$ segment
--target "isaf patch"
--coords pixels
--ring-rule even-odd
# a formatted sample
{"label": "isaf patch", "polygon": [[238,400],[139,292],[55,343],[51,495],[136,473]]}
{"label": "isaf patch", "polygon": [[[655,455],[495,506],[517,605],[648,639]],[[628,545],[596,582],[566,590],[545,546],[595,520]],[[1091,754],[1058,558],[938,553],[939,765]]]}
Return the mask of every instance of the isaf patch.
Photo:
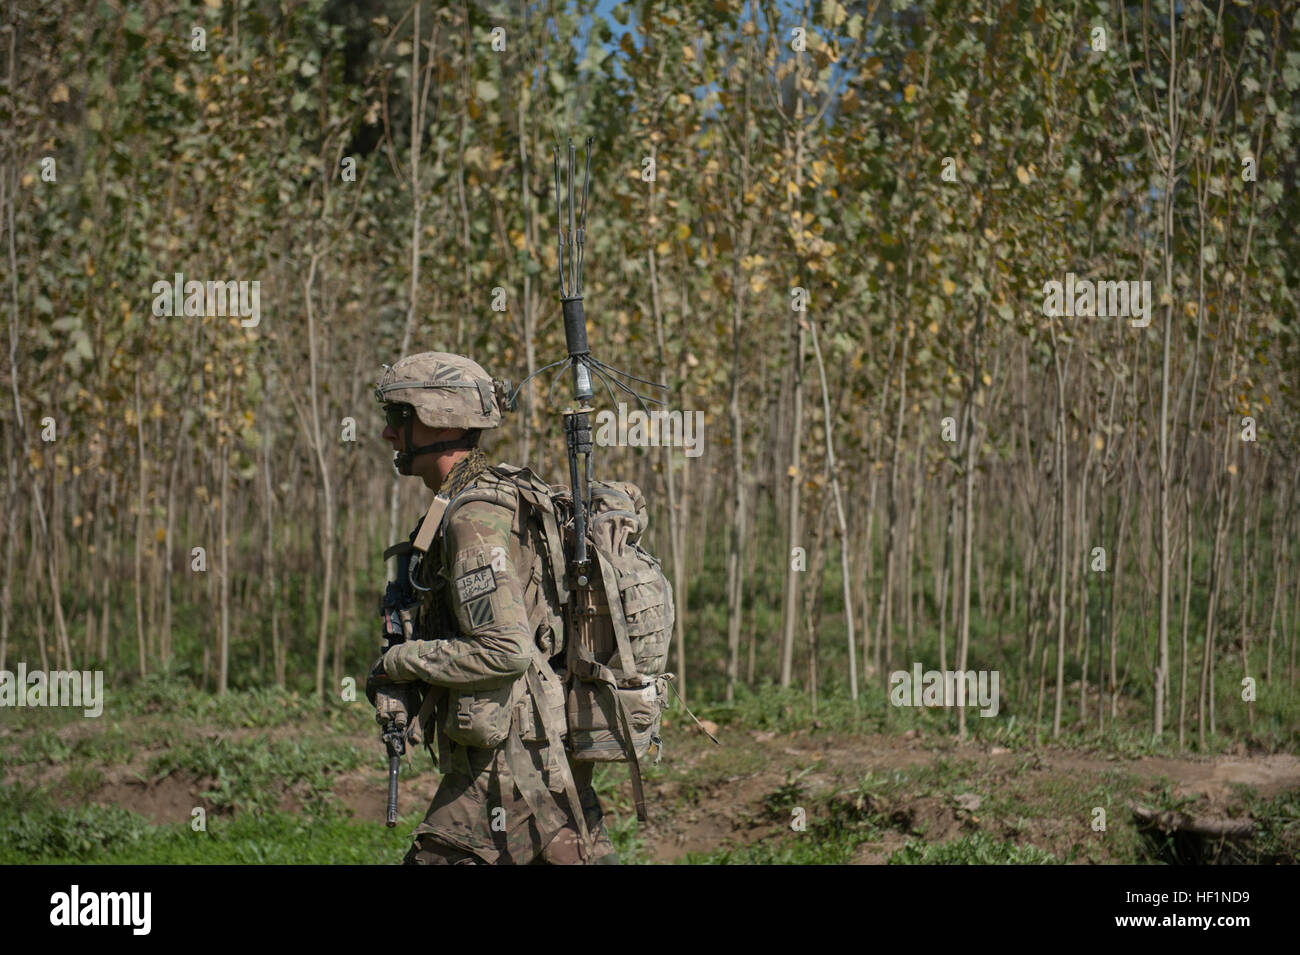
{"label": "isaf patch", "polygon": [[498,588],[493,569],[489,564],[468,572],[454,580],[459,603],[465,604],[474,599],[493,592]]}
{"label": "isaf patch", "polygon": [[490,596],[482,596],[465,605],[465,610],[471,629],[477,629],[494,624],[495,618]]}

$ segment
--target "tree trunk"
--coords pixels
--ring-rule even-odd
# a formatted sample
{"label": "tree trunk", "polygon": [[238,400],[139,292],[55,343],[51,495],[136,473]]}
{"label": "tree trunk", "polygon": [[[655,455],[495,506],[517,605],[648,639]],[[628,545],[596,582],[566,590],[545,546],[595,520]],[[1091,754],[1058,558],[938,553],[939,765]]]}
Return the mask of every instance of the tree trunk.
{"label": "tree trunk", "polygon": [[[850,574],[848,550],[848,529],[844,512],[836,467],[829,394],[823,361],[817,335],[817,322],[810,321],[811,338],[818,369],[822,393],[826,435],[826,472],[831,485],[839,533],[843,596],[846,625],[851,699],[856,703],[858,695],[855,637],[850,586]],[[815,686],[815,667],[812,678]]]}

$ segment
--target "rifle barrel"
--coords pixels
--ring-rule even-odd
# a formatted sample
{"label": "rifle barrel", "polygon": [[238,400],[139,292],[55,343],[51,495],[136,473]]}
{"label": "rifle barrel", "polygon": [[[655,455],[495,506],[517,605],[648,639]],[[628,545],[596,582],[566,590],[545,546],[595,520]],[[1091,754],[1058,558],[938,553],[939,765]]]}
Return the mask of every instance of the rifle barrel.
{"label": "rifle barrel", "polygon": [[395,827],[398,813],[397,806],[398,782],[398,776],[400,765],[400,755],[390,753],[389,768],[388,795],[386,824],[389,829]]}

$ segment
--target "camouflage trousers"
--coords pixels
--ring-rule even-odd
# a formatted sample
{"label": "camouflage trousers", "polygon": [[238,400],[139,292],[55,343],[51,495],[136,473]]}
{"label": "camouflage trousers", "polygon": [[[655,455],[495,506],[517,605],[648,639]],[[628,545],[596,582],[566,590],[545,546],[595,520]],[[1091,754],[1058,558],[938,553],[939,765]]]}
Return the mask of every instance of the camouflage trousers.
{"label": "camouflage trousers", "polygon": [[[415,830],[415,839],[402,864],[583,864],[577,821],[559,781],[559,770],[546,743],[519,743],[512,758],[506,745],[493,749],[462,748],[463,758],[443,776],[423,823]],[[591,783],[594,767],[589,763],[570,764],[578,795],[593,845],[591,864],[617,864],[618,859],[603,823],[603,811]],[[530,768],[549,783],[540,797],[546,804],[534,809],[518,784],[517,776],[530,776]],[[531,798],[535,804],[540,796],[533,791]],[[518,761],[526,756],[531,767]]]}

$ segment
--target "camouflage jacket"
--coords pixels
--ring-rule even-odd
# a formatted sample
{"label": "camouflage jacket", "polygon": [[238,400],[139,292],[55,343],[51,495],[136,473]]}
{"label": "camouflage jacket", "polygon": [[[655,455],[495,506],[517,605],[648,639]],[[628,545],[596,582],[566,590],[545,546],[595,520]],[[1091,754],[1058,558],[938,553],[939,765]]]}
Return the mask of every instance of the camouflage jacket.
{"label": "camouflage jacket", "polygon": [[[563,649],[563,619],[553,574],[546,573],[543,561],[552,558],[543,527],[529,517],[529,505],[521,505],[519,488],[506,472],[487,469],[480,454],[459,464],[447,477],[441,503],[437,499],[423,519],[440,521],[437,534],[418,525],[411,538],[417,554],[425,540],[428,548],[412,572],[412,582],[424,592],[411,639],[390,649],[383,658],[386,671],[393,680],[428,684],[419,724],[425,739],[436,738],[442,779],[429,813],[415,832],[491,861],[526,862],[536,857],[557,834],[571,827],[563,807],[582,803],[562,739],[565,732],[565,695],[562,680],[549,664]],[[580,815],[572,837],[587,846],[582,853],[598,852]],[[606,835],[601,846],[613,853]]]}
{"label": "camouflage jacket", "polygon": [[[562,648],[563,625],[557,596],[542,570],[543,548],[519,501],[515,485],[486,469],[455,493],[427,554],[412,573],[413,582],[425,591],[415,623],[416,638],[392,648],[384,657],[385,670],[394,681],[431,684],[435,698],[425,708],[426,721],[432,723],[436,710],[440,757],[446,756],[444,736],[465,746],[494,747],[503,741],[515,716],[523,741],[547,740],[539,704],[563,722],[563,692],[546,661]],[[538,680],[523,679],[536,662]]]}

